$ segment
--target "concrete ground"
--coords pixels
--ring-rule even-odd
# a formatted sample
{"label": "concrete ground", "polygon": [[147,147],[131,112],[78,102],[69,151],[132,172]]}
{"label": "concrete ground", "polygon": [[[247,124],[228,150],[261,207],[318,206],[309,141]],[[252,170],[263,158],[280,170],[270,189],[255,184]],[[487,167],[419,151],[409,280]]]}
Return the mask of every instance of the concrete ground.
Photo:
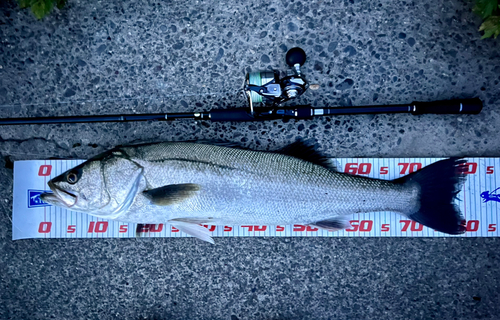
{"label": "concrete ground", "polygon": [[68,5],[39,22],[11,0],[0,3],[0,117],[193,111],[244,106],[240,89],[246,72],[271,68],[285,70],[284,54],[289,47],[300,46],[309,54],[303,70],[311,84],[320,84],[319,90],[309,90],[300,101],[318,106],[390,104],[458,98],[480,97],[486,106],[480,115],[371,115],[327,117],[304,121],[248,123],[224,123],[196,122],[0,126],[0,211],[0,319],[433,319],[497,319],[500,312],[500,243],[499,239],[459,238],[434,239],[368,238],[219,238],[215,246],[192,239],[84,240],[11,240],[12,161],[56,157],[88,158],[115,145],[142,141],[213,139],[232,141],[256,150],[274,150],[300,138],[316,141],[321,151],[331,157],[500,156],[500,89],[500,40],[480,40],[479,26],[482,20],[472,13],[473,1],[455,0],[389,1],[385,0],[293,1],[206,1],[112,1],[68,0]]}

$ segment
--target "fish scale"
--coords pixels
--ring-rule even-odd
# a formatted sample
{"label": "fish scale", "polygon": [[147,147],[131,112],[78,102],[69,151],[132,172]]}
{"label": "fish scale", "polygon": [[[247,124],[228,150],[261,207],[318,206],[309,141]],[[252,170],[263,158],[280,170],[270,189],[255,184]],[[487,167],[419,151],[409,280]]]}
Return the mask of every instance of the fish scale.
{"label": "fish scale", "polygon": [[[449,208],[452,196],[458,184],[454,167],[460,163],[452,160],[398,181],[378,180],[336,172],[331,168],[284,154],[246,150],[221,146],[190,143],[170,142],[166,143],[121,147],[108,151],[53,179],[49,184],[55,193],[51,196],[45,195],[48,201],[61,206],[71,204],[72,210],[85,212],[102,218],[128,222],[153,224],[164,223],[178,224],[186,232],[197,236],[203,231],[194,227],[200,223],[241,225],[248,224],[269,225],[301,223],[336,229],[344,228],[348,225],[340,217],[351,214],[367,212],[392,211],[432,224],[435,219],[419,213],[419,209],[432,210],[444,208],[445,218],[437,221],[461,230],[459,224],[460,214]],[[73,185],[64,179],[69,173],[79,178]],[[428,183],[431,192],[425,192],[421,189]],[[444,200],[439,200],[440,192],[444,193]],[[439,180],[443,180],[445,188],[441,188]],[[98,175],[103,181],[95,181]]]}
{"label": "fish scale", "polygon": [[160,223],[171,219],[191,217],[202,218],[213,218],[222,223],[309,223],[334,217],[358,212],[403,209],[410,204],[409,196],[402,196],[402,188],[385,181],[362,179],[358,177],[337,173],[323,167],[289,156],[266,152],[259,152],[208,145],[188,144],[177,143],[156,145],[143,148],[123,148],[124,152],[144,168],[144,176],[148,184],[153,188],[173,184],[194,183],[202,186],[201,193],[170,208],[156,208],[150,205],[147,200],[135,202],[127,214],[127,221],[153,223]]}

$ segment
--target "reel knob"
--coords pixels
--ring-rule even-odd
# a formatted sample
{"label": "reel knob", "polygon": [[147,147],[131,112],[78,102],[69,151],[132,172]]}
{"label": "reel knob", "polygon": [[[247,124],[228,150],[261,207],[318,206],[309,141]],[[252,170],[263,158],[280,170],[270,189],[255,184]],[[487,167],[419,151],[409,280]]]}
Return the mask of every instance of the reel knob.
{"label": "reel knob", "polygon": [[297,63],[301,66],[305,63],[306,59],[306,54],[303,49],[302,49],[298,47],[294,47],[289,50],[286,55],[286,62],[289,66],[293,68]]}

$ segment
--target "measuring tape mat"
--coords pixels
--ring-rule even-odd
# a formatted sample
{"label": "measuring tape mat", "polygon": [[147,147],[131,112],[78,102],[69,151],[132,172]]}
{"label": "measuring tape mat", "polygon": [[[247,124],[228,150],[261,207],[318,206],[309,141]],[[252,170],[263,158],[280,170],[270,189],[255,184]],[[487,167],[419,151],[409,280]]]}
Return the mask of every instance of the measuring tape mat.
{"label": "measuring tape mat", "polygon": [[[350,216],[351,228],[335,232],[300,224],[271,226],[265,225],[220,226],[206,225],[214,237],[260,237],[264,236],[281,237],[498,237],[500,234],[498,230],[500,197],[500,158],[467,158],[467,179],[455,201],[467,221],[467,232],[461,235],[454,236],[435,231],[395,213],[389,212],[363,213]],[[49,205],[40,200],[40,194],[48,190],[47,181],[83,162],[83,160],[34,160],[32,161],[16,161],[14,169],[13,218],[13,240],[31,238],[134,238],[138,236],[145,237],[190,237],[169,224],[141,225],[139,229],[136,224],[105,220],[88,215]],[[334,159],[340,171],[373,178],[392,180],[416,171],[443,158],[342,158]]]}

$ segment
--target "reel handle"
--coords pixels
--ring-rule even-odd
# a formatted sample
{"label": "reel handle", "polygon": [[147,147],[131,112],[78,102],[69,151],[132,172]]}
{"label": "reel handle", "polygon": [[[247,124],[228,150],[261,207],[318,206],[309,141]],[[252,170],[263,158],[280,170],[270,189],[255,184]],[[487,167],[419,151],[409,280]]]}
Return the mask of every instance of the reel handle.
{"label": "reel handle", "polygon": [[287,52],[286,57],[286,62],[289,66],[293,68],[297,63],[301,66],[305,63],[306,59],[306,54],[304,50],[299,47],[294,47]]}

